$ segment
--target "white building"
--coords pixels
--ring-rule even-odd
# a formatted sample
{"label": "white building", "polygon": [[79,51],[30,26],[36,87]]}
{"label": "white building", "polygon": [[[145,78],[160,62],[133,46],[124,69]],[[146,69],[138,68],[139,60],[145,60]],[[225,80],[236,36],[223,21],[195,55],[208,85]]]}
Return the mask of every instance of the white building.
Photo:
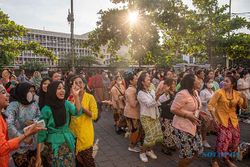
{"label": "white building", "polygon": [[[28,29],[28,33],[24,37],[20,39],[24,42],[27,41],[27,42],[34,41],[39,43],[44,47],[54,52],[54,55],[58,57],[58,61],[55,63],[47,57],[41,56],[36,55],[30,51],[26,51],[21,54],[17,59],[15,62],[15,65],[21,65],[25,63],[27,61],[33,61],[33,60],[44,63],[48,65],[53,66],[57,65],[61,63],[69,60],[70,52],[71,54],[70,39],[70,34],[66,33],[55,32],[42,30],[32,29]],[[87,48],[83,48],[80,44],[81,43],[88,38],[88,33],[81,35],[74,35],[75,44],[74,53],[77,57],[82,56],[92,55],[91,51]]]}

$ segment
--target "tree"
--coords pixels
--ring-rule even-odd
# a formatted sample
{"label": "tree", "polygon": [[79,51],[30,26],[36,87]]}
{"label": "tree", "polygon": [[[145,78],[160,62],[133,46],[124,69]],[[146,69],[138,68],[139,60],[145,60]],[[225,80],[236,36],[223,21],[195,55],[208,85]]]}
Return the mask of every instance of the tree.
{"label": "tree", "polygon": [[[214,64],[215,57],[228,54],[233,59],[237,58],[231,53],[241,53],[241,57],[248,58],[247,52],[243,52],[242,47],[235,46],[247,41],[246,33],[238,38],[234,31],[244,27],[249,27],[250,24],[244,18],[238,17],[229,19],[228,9],[228,5],[219,7],[218,0],[193,0],[194,10],[189,9],[181,0],[112,0],[113,3],[124,3],[123,8],[110,9],[106,11],[99,11],[100,19],[97,23],[97,28],[89,35],[89,39],[85,44],[94,51],[98,52],[101,46],[107,45],[110,52],[115,56],[116,51],[123,45],[127,45],[130,49],[129,53],[137,62],[141,63],[161,65],[162,62],[171,64],[180,58],[184,54],[194,56],[204,63],[207,58],[209,63]],[[128,13],[137,10],[139,14],[138,17],[138,22],[132,26],[127,19]],[[249,50],[249,45],[245,45],[244,49]],[[227,35],[231,33],[231,38]],[[239,40],[242,36],[244,39]]]}
{"label": "tree", "polygon": [[[234,37],[236,37],[235,30],[249,26],[249,22],[246,21],[246,19],[239,17],[230,18],[228,11],[229,6],[226,5],[219,7],[218,0],[206,0],[208,1],[200,0],[193,0],[193,5],[196,7],[193,14],[189,15],[193,20],[189,28],[188,34],[186,36],[185,44],[188,44],[186,50],[187,53],[206,56],[208,58],[208,62],[212,65],[216,65],[216,61],[215,57],[218,56],[229,55],[233,60],[238,56],[231,53],[233,46],[235,52],[242,52],[239,46],[238,48],[234,47],[235,43],[238,43],[239,39]],[[242,53],[240,58],[245,58],[249,57],[249,54]],[[243,48],[247,50],[250,49],[249,45]],[[240,35],[240,38],[245,36],[245,35]],[[229,36],[230,32],[232,35],[232,37]]]}
{"label": "tree", "polygon": [[129,67],[129,65],[128,60],[127,60],[123,57],[119,56],[116,56],[116,59],[115,57],[109,65],[109,67]]}
{"label": "tree", "polygon": [[137,24],[132,27],[127,19],[128,14],[131,10],[135,10],[132,7],[121,9],[110,9],[106,11],[100,11],[99,13],[101,16],[101,21],[97,21],[97,27],[89,36],[89,40],[86,41],[85,45],[91,48],[93,52],[98,53],[101,46],[108,45],[108,50],[114,57],[117,56],[117,52],[122,45],[129,46],[130,52],[134,60],[139,62],[143,62],[142,58],[149,53],[153,54],[156,49],[159,42],[159,37],[157,28],[155,24],[153,24],[153,18],[149,15],[148,15],[143,11],[139,11],[139,19]]}
{"label": "tree", "polygon": [[222,43],[220,44],[221,46],[219,47],[223,48],[223,52],[228,54],[230,59],[233,60],[243,59],[246,58],[250,60],[250,34],[246,34],[240,33],[238,34],[233,34],[226,40]]}
{"label": "tree", "polygon": [[27,34],[27,30],[22,26],[18,25],[13,21],[9,20],[9,17],[4,12],[0,10],[0,67],[4,65],[11,65],[16,57],[20,56],[20,54],[24,51],[31,51],[35,54],[43,56],[46,56],[54,60],[56,60],[56,58],[53,53],[53,52],[42,47],[39,43],[35,42],[23,42],[18,39],[22,38],[22,37]]}
{"label": "tree", "polygon": [[94,64],[100,65],[100,64],[95,56],[82,56],[76,59],[77,65],[78,66],[83,67],[81,66],[88,65],[86,66],[90,67]]}
{"label": "tree", "polygon": [[21,68],[22,69],[24,69],[30,71],[40,71],[44,70],[45,66],[45,64],[39,62],[33,61],[29,61],[31,62],[24,62],[26,63],[22,65]]}

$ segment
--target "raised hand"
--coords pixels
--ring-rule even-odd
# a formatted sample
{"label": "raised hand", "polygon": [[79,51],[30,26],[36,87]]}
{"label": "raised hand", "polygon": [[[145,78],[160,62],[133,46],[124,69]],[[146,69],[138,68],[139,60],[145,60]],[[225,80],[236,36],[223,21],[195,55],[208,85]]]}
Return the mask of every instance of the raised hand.
{"label": "raised hand", "polygon": [[46,130],[46,128],[45,128],[40,125],[36,123],[33,124],[29,127],[31,128],[28,128],[25,134],[27,136],[33,135],[34,134],[41,130]]}
{"label": "raised hand", "polygon": [[72,92],[73,96],[78,96],[80,91],[80,87],[74,82],[72,88]]}

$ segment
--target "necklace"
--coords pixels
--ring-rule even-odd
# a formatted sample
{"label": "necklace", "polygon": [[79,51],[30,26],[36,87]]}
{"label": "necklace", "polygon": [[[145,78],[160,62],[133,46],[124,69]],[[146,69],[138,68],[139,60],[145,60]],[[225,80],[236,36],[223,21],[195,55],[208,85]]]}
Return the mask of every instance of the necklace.
{"label": "necklace", "polygon": [[232,90],[232,94],[231,98],[228,98],[226,91],[224,90],[225,91],[226,99],[228,100],[229,104],[229,108],[232,108],[233,107],[233,103],[232,100],[234,99],[233,92]]}

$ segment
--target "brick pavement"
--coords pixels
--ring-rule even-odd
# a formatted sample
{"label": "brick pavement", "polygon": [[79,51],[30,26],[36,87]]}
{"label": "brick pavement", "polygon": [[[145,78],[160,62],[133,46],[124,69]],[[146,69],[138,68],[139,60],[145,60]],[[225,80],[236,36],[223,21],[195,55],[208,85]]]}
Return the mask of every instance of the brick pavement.
{"label": "brick pavement", "polygon": [[[178,158],[178,150],[174,155],[170,156],[164,155],[166,154],[161,153],[159,145],[154,148],[155,152],[158,157],[157,161],[149,158],[149,162],[145,163],[141,162],[139,158],[139,154],[130,152],[127,150],[128,144],[128,140],[122,135],[117,135],[114,130],[113,122],[112,113],[108,111],[102,112],[102,116],[98,123],[95,123],[95,130],[96,138],[99,138],[99,148],[98,153],[96,157],[96,161],[97,167],[168,167],[177,166]],[[250,141],[250,124],[241,123],[241,139],[244,141]],[[192,163],[189,167],[208,167],[212,165],[210,165],[211,159],[209,158],[199,158]],[[247,159],[241,162],[237,162],[238,167],[250,167],[250,159]],[[208,136],[208,141],[213,147],[215,143],[215,136]]]}

